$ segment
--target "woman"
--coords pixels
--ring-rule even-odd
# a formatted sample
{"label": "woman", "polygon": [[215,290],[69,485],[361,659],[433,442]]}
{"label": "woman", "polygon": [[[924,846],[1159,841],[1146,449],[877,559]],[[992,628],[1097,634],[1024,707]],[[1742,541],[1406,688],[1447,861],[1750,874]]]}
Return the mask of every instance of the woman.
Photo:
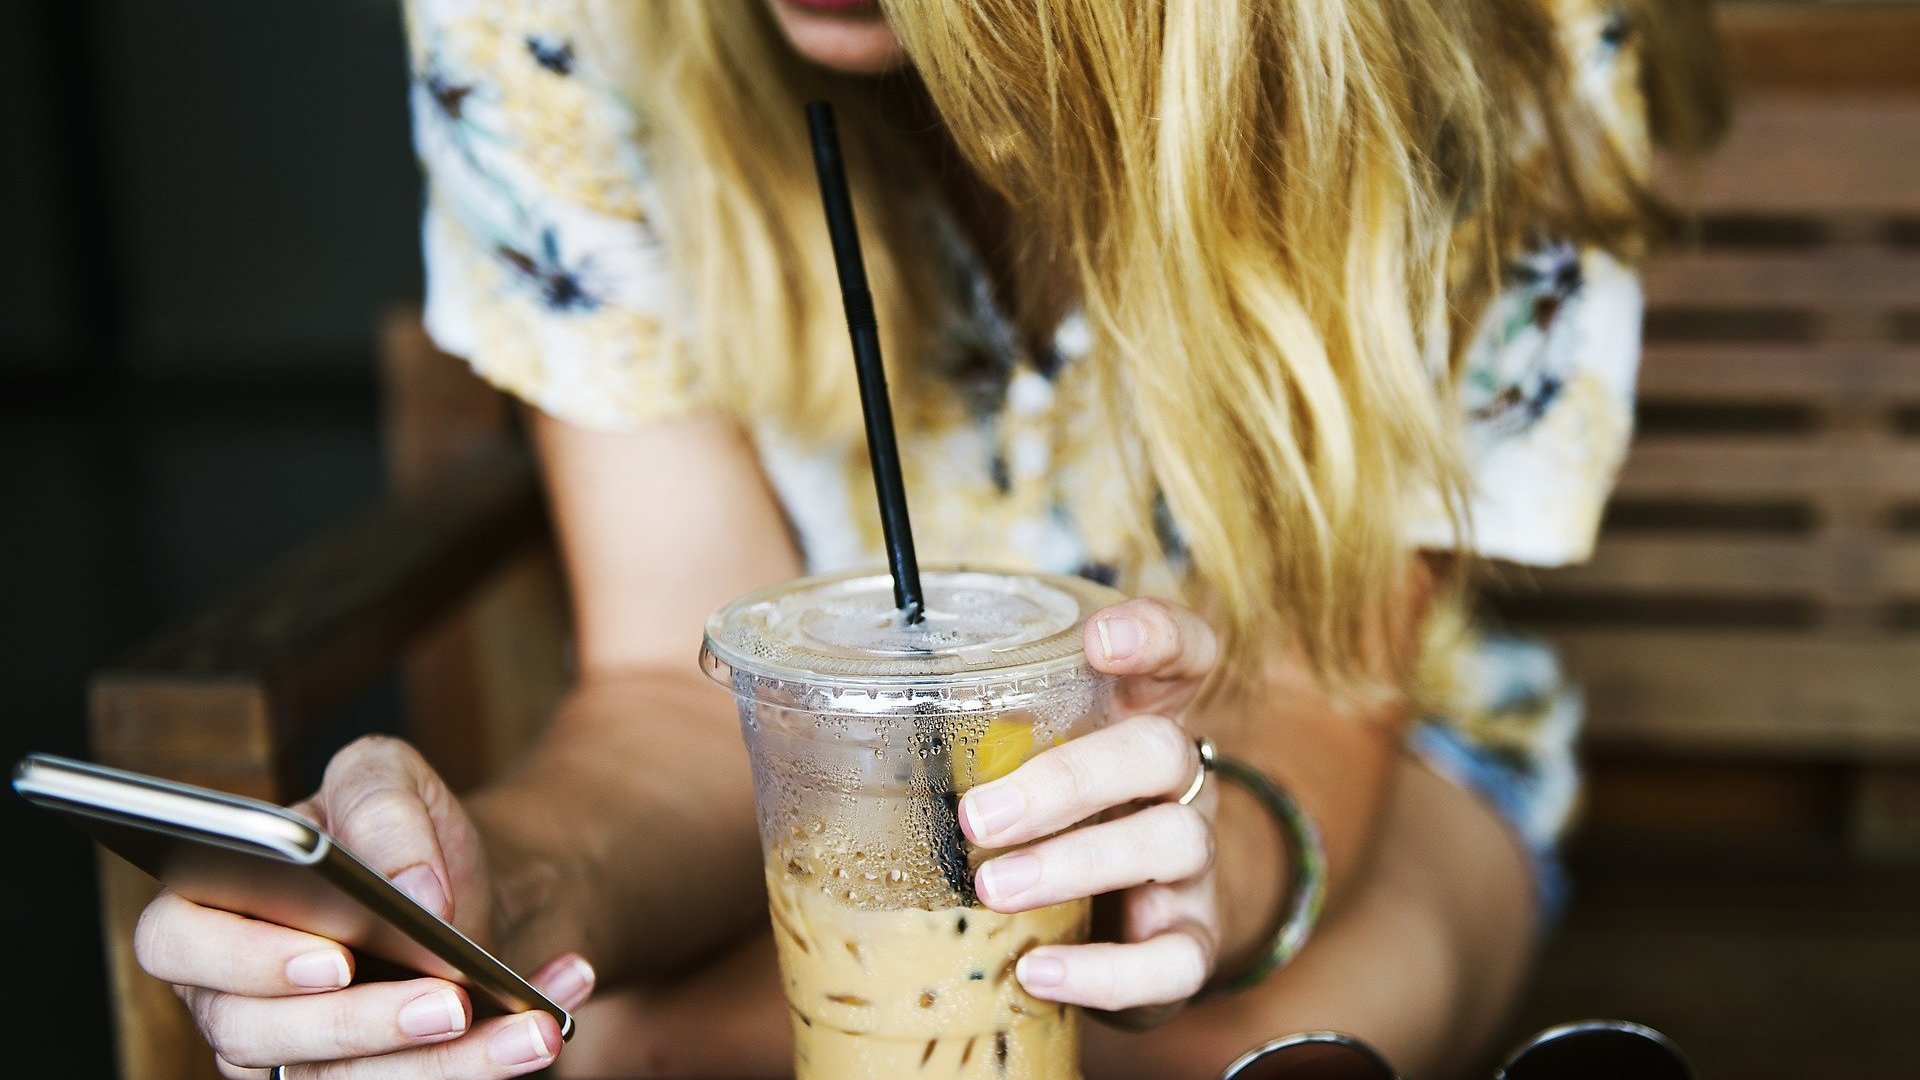
{"label": "woman", "polygon": [[[1030,952],[1016,974],[1032,995],[1118,1015],[1088,1036],[1089,1076],[1193,1077],[1277,1032],[1333,1027],[1369,1038],[1411,1075],[1440,1075],[1485,1050],[1555,899],[1552,847],[1572,803],[1574,701],[1539,648],[1469,629],[1456,555],[1546,565],[1583,558],[1628,433],[1640,302],[1632,268],[1650,228],[1648,113],[1683,148],[1708,134],[1707,83],[1683,62],[1704,39],[1696,5],[1563,0],[1173,2],[754,0],[644,4],[417,0],[410,7],[418,147],[428,173],[428,324],[440,344],[525,401],[575,601],[579,685],[523,768],[459,798],[404,744],[369,739],[341,751],[307,810],[411,894],[518,964],[584,1018],[560,1065],[575,1074],[775,1075],[787,1064],[786,1021],[767,937],[751,793],[730,703],[691,661],[705,615],[736,594],[804,571],[878,560],[879,546],[839,308],[798,106],[819,95],[838,103],[886,338],[921,557],[1084,573],[1139,595],[1088,624],[1089,658],[1124,679],[1112,725],[966,795],[961,824],[984,849],[1040,843],[983,864],[981,900],[1004,912],[1098,894],[1122,911],[1114,941]],[[166,896],[142,919],[137,950],[147,971],[180,987],[230,1077],[514,1076],[553,1062],[561,1045],[544,1015],[476,1021],[463,991],[432,979],[346,987],[351,956],[333,943]],[[1288,788],[1326,838],[1328,902],[1312,943],[1283,971],[1244,993],[1176,1007],[1263,954],[1285,845],[1254,804],[1229,793],[1168,811],[1196,768],[1191,732],[1205,733]],[[1087,816],[1119,810],[1114,825],[1054,836]]]}

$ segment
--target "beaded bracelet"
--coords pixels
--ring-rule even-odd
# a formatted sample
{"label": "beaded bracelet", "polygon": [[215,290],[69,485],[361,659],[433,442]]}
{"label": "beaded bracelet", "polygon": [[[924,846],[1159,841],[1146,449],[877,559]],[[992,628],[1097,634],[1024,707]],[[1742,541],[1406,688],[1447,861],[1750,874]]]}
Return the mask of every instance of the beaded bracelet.
{"label": "beaded bracelet", "polygon": [[1318,921],[1327,893],[1326,852],[1317,824],[1281,786],[1253,765],[1232,757],[1218,755],[1213,762],[1213,770],[1251,794],[1280,826],[1292,866],[1292,881],[1286,903],[1276,912],[1270,936],[1271,944],[1247,966],[1229,976],[1216,976],[1192,999],[1198,1001],[1250,989],[1291,960],[1304,947]]}

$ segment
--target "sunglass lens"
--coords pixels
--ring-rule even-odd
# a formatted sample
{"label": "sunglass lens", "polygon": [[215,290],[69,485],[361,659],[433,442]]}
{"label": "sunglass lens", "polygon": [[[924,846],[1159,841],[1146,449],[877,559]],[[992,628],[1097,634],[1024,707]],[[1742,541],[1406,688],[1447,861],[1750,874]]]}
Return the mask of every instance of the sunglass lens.
{"label": "sunglass lens", "polygon": [[1499,1075],[1501,1080],[1694,1080],[1694,1072],[1673,1044],[1657,1032],[1633,1025],[1600,1023],[1573,1027],[1544,1035],[1515,1055]]}
{"label": "sunglass lens", "polygon": [[1353,1040],[1332,1036],[1297,1040],[1271,1045],[1240,1060],[1223,1076],[1222,1080],[1395,1080],[1394,1074],[1371,1049]]}

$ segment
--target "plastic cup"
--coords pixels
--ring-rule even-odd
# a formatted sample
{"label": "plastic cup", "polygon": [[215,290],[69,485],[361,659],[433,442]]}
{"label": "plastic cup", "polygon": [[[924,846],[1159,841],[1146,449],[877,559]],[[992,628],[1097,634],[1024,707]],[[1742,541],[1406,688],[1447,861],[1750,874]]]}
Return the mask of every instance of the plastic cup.
{"label": "plastic cup", "polygon": [[1121,599],[1115,591],[1079,578],[935,569],[924,574],[925,621],[908,626],[895,610],[886,573],[844,573],[796,580],[744,596],[713,615],[707,625],[702,667],[735,694],[754,775],[771,915],[794,1038],[796,1080],[964,1080],[1074,1080],[1079,1077],[1076,1010],[1026,994],[1012,974],[1018,958],[1034,946],[1085,941],[1089,906],[1083,901],[1008,916],[983,909],[972,892],[972,872],[985,857],[963,838],[954,818],[959,795],[1104,722],[1111,679],[1086,665],[1080,631],[1088,615]]}

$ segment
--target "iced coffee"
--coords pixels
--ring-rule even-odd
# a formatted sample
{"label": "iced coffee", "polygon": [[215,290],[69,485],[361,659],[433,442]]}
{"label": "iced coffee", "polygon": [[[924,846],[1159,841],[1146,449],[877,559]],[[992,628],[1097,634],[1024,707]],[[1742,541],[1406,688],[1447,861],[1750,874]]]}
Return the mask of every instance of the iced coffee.
{"label": "iced coffee", "polygon": [[1073,1009],[1026,995],[1013,974],[1018,958],[1033,947],[1086,940],[1086,901],[1006,916],[981,908],[972,890],[973,869],[994,853],[974,850],[956,827],[957,800],[969,787],[1001,777],[1039,752],[1093,728],[1104,716],[1109,682],[1086,665],[1078,644],[1085,617],[1119,598],[1110,590],[1075,578],[943,571],[926,574],[927,617],[916,625],[898,617],[886,575],[852,574],[806,579],[747,596],[717,613],[709,624],[704,663],[735,692],[754,767],[771,916],[794,1035],[796,1076],[802,1080],[857,1080],[907,1077],[1077,1079],[1079,1018]]}

